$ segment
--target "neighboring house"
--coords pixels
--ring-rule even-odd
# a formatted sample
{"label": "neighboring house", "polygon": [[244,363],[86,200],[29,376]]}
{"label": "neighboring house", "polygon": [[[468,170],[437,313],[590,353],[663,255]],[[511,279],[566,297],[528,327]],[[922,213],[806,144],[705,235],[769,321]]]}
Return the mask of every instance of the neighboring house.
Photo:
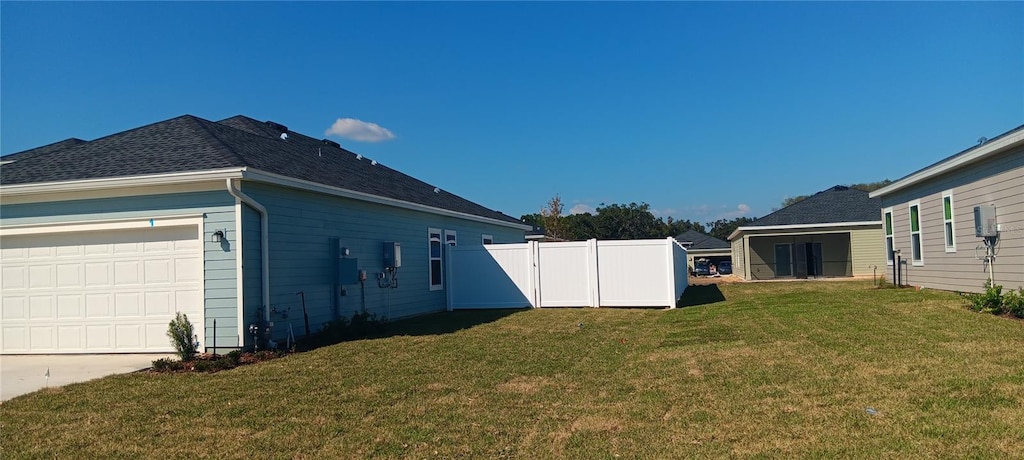
{"label": "neighboring house", "polygon": [[694,260],[702,258],[708,259],[712,264],[716,264],[722,261],[727,261],[731,260],[731,247],[729,243],[709,235],[692,230],[687,231],[675,237],[676,241],[685,248],[687,249],[687,260],[689,269],[692,273],[694,266]]}
{"label": "neighboring house", "polygon": [[[391,319],[445,310],[444,245],[522,242],[530,226],[341,148],[337,143],[290,132],[286,126],[239,116],[216,122],[186,115],[89,141],[73,139],[0,158],[0,262],[3,322],[0,326],[1,353],[165,352],[172,349],[165,332],[176,311],[185,312],[197,327],[197,338],[205,350],[252,345],[251,325],[271,324],[273,338],[306,334],[305,314],[312,333],[326,322],[362,309]],[[366,270],[365,281],[360,283],[359,270]]]}
{"label": "neighboring house", "polygon": [[532,226],[532,229],[525,234],[525,238],[527,241],[550,242],[563,242],[568,240],[566,240],[558,237],[552,236],[546,234],[546,230],[542,227],[538,226]]}
{"label": "neighboring house", "polygon": [[842,186],[835,186],[770,214],[736,230],[730,236],[734,273],[748,280],[792,278],[869,276],[884,274],[885,263],[883,247],[879,241],[882,237],[882,223],[878,215],[879,200],[870,198],[867,192]]}
{"label": "neighboring house", "polygon": [[[980,292],[991,274],[996,284],[1009,288],[1024,287],[1024,125],[993,138],[908,175],[870,195],[881,200],[881,214],[885,223],[884,244],[887,249],[887,264],[891,267],[895,259],[903,261],[903,280],[905,284],[947,290]],[[991,268],[983,260],[986,253],[983,238],[975,235],[974,207],[981,205],[993,205],[999,230],[995,240],[996,256]]]}

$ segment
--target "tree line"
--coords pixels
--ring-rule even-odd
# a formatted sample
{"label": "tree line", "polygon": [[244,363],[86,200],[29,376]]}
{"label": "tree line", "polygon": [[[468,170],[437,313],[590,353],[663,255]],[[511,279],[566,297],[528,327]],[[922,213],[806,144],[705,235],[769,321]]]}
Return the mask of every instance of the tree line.
{"label": "tree line", "polygon": [[647,203],[639,203],[599,205],[596,210],[596,214],[587,213],[564,215],[564,206],[560,197],[556,194],[539,213],[523,215],[520,219],[525,223],[544,228],[546,235],[566,240],[585,240],[593,238],[606,240],[660,238],[678,235],[688,230],[694,230],[724,240],[738,227],[753,222],[756,218],[741,217],[729,220],[721,219],[704,224],[688,220],[676,220],[671,217],[661,218],[654,216]]}

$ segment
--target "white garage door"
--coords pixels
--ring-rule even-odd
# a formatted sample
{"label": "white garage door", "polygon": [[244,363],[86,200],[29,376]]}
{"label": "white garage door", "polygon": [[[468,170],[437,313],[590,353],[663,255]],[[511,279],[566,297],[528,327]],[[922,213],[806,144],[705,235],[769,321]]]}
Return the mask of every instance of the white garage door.
{"label": "white garage door", "polygon": [[165,333],[177,310],[186,313],[200,335],[203,322],[202,255],[197,226],[181,226],[4,236],[0,241],[0,284],[2,288],[2,322],[0,326],[0,352],[7,354],[56,353],[163,352],[174,351]]}

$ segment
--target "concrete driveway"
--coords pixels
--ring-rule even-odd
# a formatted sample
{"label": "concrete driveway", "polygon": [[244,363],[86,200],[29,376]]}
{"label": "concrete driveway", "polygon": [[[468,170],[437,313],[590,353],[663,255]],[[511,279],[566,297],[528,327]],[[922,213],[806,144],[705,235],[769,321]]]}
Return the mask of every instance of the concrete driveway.
{"label": "concrete driveway", "polygon": [[[128,373],[151,367],[152,361],[164,357],[175,357],[170,354],[95,354],[91,355],[10,355],[0,356],[0,401],[6,401],[17,396],[36,391],[46,387],[58,387],[72,383],[88,381],[109,375]],[[49,369],[49,380],[45,377]]]}

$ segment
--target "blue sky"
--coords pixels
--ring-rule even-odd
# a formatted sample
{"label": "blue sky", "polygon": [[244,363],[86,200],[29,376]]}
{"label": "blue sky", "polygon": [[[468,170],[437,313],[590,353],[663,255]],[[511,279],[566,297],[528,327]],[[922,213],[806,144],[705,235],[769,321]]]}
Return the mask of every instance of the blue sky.
{"label": "blue sky", "polygon": [[1024,123],[1024,3],[30,3],[0,4],[0,153],[7,154],[72,137],[92,139],[187,113],[214,121],[238,114],[275,121],[304,134],[322,137],[341,118],[333,137],[348,149],[514,217],[537,211],[557,192],[569,208],[592,209],[603,203],[648,202],[657,215],[700,221],[766,214],[786,197],[812,193],[835,185],[899,177]]}

